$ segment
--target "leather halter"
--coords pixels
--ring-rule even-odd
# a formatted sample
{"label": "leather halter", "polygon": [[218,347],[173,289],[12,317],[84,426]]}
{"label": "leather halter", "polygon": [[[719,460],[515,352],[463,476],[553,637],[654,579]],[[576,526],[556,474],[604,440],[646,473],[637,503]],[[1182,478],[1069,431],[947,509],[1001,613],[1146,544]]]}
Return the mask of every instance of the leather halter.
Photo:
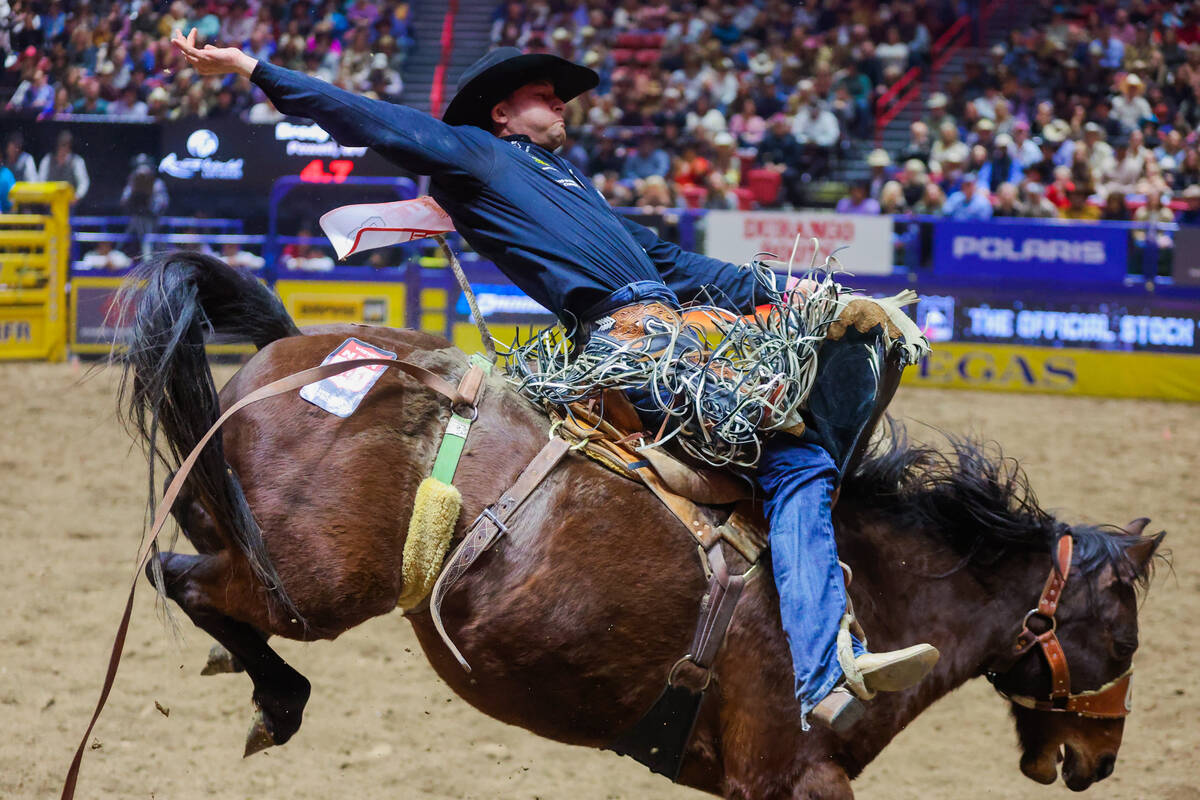
{"label": "leather halter", "polygon": [[[1055,614],[1069,575],[1073,550],[1073,536],[1066,532],[1059,538],[1055,564],[1049,574],[1036,607],[1025,615],[1009,661],[1010,666],[1033,649],[1039,646],[1051,672],[1051,691],[1049,700],[1040,700],[1030,696],[1008,694],[995,685],[995,678],[1001,673],[990,672],[987,677],[999,694],[1016,705],[1035,710],[1073,713],[1092,718],[1124,718],[1130,711],[1132,666],[1121,675],[1096,690],[1071,694],[1070,674],[1065,653],[1056,633],[1057,624]],[[1028,626],[1033,617],[1042,620],[1045,627],[1039,634]]]}

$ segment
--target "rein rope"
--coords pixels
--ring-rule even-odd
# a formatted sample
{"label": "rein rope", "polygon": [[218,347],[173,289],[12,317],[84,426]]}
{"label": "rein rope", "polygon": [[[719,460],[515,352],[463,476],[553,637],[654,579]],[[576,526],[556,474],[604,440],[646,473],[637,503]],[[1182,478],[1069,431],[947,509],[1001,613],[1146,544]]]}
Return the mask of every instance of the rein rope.
{"label": "rein rope", "polygon": [[100,697],[70,765],[61,795],[62,800],[70,800],[74,795],[82,760],[90,736],[107,700],[115,681],[131,619],[134,598],[140,575],[151,555],[155,543],[184,485],[200,454],[213,437],[234,414],[251,404],[301,388],[307,385],[359,367],[370,366],[393,367],[409,375],[428,388],[447,398],[454,408],[473,408],[474,394],[468,397],[457,387],[427,369],[406,361],[389,358],[366,358],[331,363],[296,372],[258,388],[238,401],[223,413],[204,435],[180,465],[173,479],[165,491],[150,529],[140,549],[126,603],[115,637]]}
{"label": "rein rope", "polygon": [[474,322],[481,335],[482,343],[488,354],[490,363],[496,363],[498,358],[494,344],[494,340],[478,306],[476,297],[456,255],[443,236],[436,236],[435,238],[448,262],[468,304]]}

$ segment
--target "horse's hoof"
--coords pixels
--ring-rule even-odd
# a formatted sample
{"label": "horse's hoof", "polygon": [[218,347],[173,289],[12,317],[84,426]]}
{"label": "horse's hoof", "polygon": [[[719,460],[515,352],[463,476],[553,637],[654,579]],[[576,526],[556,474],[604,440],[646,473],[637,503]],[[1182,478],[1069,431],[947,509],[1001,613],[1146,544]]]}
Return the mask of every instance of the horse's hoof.
{"label": "horse's hoof", "polygon": [[206,676],[220,674],[235,673],[241,671],[240,666],[232,654],[220,644],[214,644],[210,650],[207,662],[199,674]]}
{"label": "horse's hoof", "polygon": [[255,712],[251,728],[247,735],[243,757],[245,758],[275,745],[275,738],[268,728],[263,711],[260,709]]}

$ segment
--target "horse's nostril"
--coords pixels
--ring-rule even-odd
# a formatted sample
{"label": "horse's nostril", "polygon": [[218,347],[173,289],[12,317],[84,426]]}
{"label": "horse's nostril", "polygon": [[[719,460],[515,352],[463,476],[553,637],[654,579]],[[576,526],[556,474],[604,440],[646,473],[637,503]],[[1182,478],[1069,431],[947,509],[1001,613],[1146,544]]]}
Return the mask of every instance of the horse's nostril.
{"label": "horse's nostril", "polygon": [[1095,778],[1097,781],[1105,779],[1113,773],[1115,767],[1116,755],[1106,755],[1101,758],[1097,766]]}

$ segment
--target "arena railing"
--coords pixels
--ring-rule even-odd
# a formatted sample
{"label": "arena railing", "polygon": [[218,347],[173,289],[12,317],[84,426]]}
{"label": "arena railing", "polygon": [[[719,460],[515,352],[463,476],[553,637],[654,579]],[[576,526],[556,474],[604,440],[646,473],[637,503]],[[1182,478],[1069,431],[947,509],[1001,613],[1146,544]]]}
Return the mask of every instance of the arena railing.
{"label": "arena railing", "polygon": [[440,118],[444,96],[446,74],[450,64],[454,43],[454,26],[458,10],[458,0],[449,0],[448,8],[444,17],[440,40],[440,56],[434,71],[430,89],[429,104],[430,110],[433,115]]}
{"label": "arena railing", "polygon": [[[1079,227],[1097,230],[1122,230],[1128,232],[1127,281],[1146,281],[1159,286],[1173,283],[1166,261],[1171,249],[1160,244],[1160,234],[1171,240],[1180,227],[1177,223],[1103,221],[1095,222],[1017,217],[998,218],[974,223],[980,236],[1003,232],[1005,226]],[[155,232],[144,237],[150,245],[210,246],[215,252],[228,243],[257,248],[266,260],[263,271],[268,282],[298,273],[285,267],[282,253],[288,245],[315,246],[332,257],[332,248],[323,236],[286,236],[275,232],[264,235],[233,233]],[[892,214],[896,272],[918,275],[927,271],[933,261],[939,226],[956,220],[936,215]],[[639,207],[616,208],[619,213],[639,218],[658,228],[661,236],[677,241],[685,250],[702,252],[706,209],[672,208],[651,212]],[[396,268],[387,279],[397,279],[421,253],[434,248],[430,240],[418,240],[391,251],[383,268]],[[119,246],[128,241],[124,230],[77,230],[73,232],[73,263],[78,265],[81,247],[106,241]],[[178,217],[172,219],[172,225],[192,230],[205,227],[222,231],[241,226],[241,221]],[[426,283],[436,277],[435,283],[451,285],[438,254],[424,257],[421,273]],[[335,280],[353,270],[355,275],[383,274],[378,266],[336,266],[322,273]],[[468,264],[480,260],[456,233],[449,235],[451,245]],[[96,218],[110,221],[117,218]]]}
{"label": "arena railing", "polygon": [[[241,232],[245,223],[240,219],[169,216],[158,217],[157,227],[164,229],[178,228],[187,229],[208,229]],[[132,217],[127,216],[91,216],[82,215],[70,217],[73,229],[86,228],[98,228],[127,227]]]}

